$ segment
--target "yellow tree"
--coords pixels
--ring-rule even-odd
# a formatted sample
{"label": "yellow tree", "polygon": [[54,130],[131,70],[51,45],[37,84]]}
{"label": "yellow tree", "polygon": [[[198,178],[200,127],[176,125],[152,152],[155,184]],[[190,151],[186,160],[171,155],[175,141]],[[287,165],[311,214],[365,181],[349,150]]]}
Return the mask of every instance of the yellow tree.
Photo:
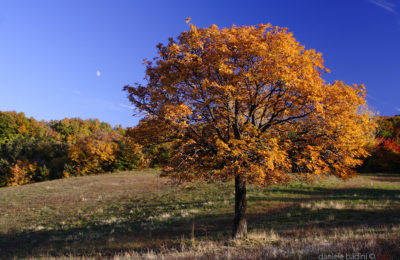
{"label": "yellow tree", "polygon": [[[88,136],[84,136],[78,137],[76,143],[72,144],[69,149],[68,156],[72,162],[72,165],[77,175],[83,175],[99,173],[106,171],[110,171],[113,167],[117,159],[118,145],[116,142],[121,138],[116,132],[109,133],[103,130],[99,130]],[[65,176],[69,176],[70,172],[65,172]]]}
{"label": "yellow tree", "polygon": [[124,87],[131,102],[147,117],[148,127],[142,127],[145,136],[162,136],[175,139],[174,156],[164,167],[162,175],[174,178],[177,182],[194,181],[235,181],[235,212],[232,236],[236,238],[247,235],[246,210],[246,184],[256,184],[264,186],[286,183],[296,177],[312,178],[319,175],[331,174],[346,178],[354,174],[353,168],[361,163],[361,159],[368,155],[365,147],[374,124],[363,108],[365,104],[365,89],[363,85],[345,85],[341,80],[329,85],[321,78],[322,74],[329,71],[324,67],[322,55],[314,50],[308,50],[297,42],[287,28],[274,27],[269,24],[226,28],[221,29],[214,25],[208,28],[197,28],[190,23],[190,31],[182,32],[176,39],[170,38],[168,44],[157,46],[159,55],[152,62],[146,61],[146,85],[138,84]]}

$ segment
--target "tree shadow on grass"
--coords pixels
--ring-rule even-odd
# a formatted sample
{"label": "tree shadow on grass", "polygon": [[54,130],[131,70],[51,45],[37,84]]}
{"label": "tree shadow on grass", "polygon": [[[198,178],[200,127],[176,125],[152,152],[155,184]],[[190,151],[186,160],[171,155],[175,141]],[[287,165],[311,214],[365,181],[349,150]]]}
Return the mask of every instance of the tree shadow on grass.
{"label": "tree shadow on grass", "polygon": [[[110,256],[132,251],[146,252],[150,250],[158,251],[164,248],[174,248],[179,250],[183,240],[191,238],[193,229],[195,240],[208,240],[223,241],[230,238],[233,213],[233,208],[230,214],[199,214],[194,217],[187,217],[157,221],[156,223],[149,221],[145,222],[132,219],[117,223],[101,224],[90,224],[82,228],[69,228],[61,230],[48,230],[17,232],[11,232],[0,234],[0,257],[5,259],[13,257],[67,256]],[[372,228],[400,224],[400,208],[382,209],[366,209],[312,208],[303,208],[296,204],[288,204],[287,206],[265,210],[248,215],[248,225],[250,230],[273,230],[289,236],[296,236],[303,230],[310,228],[329,230],[339,227],[349,227],[354,228],[367,226]],[[364,188],[346,189],[329,189],[317,188],[311,191],[299,190],[279,190],[280,194],[286,193],[303,194],[313,196],[322,196],[323,200],[329,201],[344,199],[380,200],[385,199],[399,200],[400,191],[396,190],[391,191],[385,190]],[[149,211],[157,207],[169,207],[172,203],[161,203],[152,205],[141,205]],[[262,200],[272,201],[266,198],[250,197],[250,201],[257,202]],[[272,200],[285,201],[289,198],[276,196]],[[199,202],[193,202],[192,208],[199,206]],[[313,199],[302,199],[309,201]],[[354,193],[359,195],[354,197]]]}
{"label": "tree shadow on grass", "polygon": [[371,180],[375,181],[386,182],[400,182],[400,176],[391,176],[388,175],[384,176],[377,176],[371,177],[370,176]]}
{"label": "tree shadow on grass", "polygon": [[[282,196],[274,196],[266,199],[270,201],[272,200],[283,201],[291,201],[295,202],[307,200],[311,198],[316,198],[326,200],[374,200],[380,201],[385,200],[396,201],[400,201],[400,190],[393,190],[373,188],[347,188],[333,189],[316,187],[311,190],[306,189],[290,188],[285,189],[279,188],[266,190],[272,194],[275,192]],[[265,194],[263,197],[255,195],[249,196],[249,201],[266,200]],[[300,198],[290,197],[294,195],[302,195],[308,196],[310,197]]]}
{"label": "tree shadow on grass", "polygon": [[367,173],[360,173],[357,175],[362,176],[366,176],[372,180],[374,181],[385,182],[400,182],[400,173],[373,173],[375,174]]}

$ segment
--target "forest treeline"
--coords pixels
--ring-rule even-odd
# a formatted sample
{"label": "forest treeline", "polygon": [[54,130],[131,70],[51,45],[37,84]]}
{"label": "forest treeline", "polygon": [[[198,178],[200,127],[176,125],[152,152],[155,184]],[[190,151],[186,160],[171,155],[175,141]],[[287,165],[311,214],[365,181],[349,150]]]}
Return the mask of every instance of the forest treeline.
{"label": "forest treeline", "polygon": [[101,122],[97,119],[66,118],[62,120],[40,121],[26,117],[24,113],[0,112],[0,186],[12,186],[47,180],[106,172],[130,170],[142,167],[154,167],[162,163],[169,157],[168,148],[168,143],[157,144],[148,142],[146,143],[138,141],[135,137],[135,129],[131,128],[113,127],[107,123]]}
{"label": "forest treeline", "polygon": [[[97,119],[66,118],[61,120],[41,121],[26,117],[24,113],[10,112],[0,112],[0,186],[12,186],[47,180],[107,172],[130,170],[145,167],[154,167],[161,165],[169,159],[174,139],[164,133],[157,139],[147,137],[142,135],[143,131],[138,131],[139,128],[149,127],[161,133],[163,128],[161,123],[142,120],[136,128],[124,128],[120,126],[113,127],[107,123],[101,122]],[[365,172],[395,172],[400,170],[400,115],[391,117],[377,117],[378,127],[375,140],[369,147],[371,156],[366,159],[363,166],[358,169]]]}

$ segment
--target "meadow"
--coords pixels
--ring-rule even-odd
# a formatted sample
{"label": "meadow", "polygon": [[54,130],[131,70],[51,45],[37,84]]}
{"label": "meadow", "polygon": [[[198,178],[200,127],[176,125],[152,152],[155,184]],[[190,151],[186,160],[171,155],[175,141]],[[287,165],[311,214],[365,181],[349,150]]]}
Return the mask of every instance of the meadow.
{"label": "meadow", "polygon": [[287,185],[264,187],[250,186],[248,192],[248,237],[240,240],[230,240],[234,201],[234,183],[174,185],[164,178],[159,178],[159,170],[149,169],[137,171],[104,174],[55,180],[19,186],[0,188],[0,259],[26,258],[30,259],[43,258],[89,259],[93,258],[130,259],[232,259],[240,258],[251,259],[327,259],[332,255],[359,257],[366,256],[378,259],[400,259],[400,174],[362,174],[355,178],[345,181],[332,177],[310,183],[295,181]]}

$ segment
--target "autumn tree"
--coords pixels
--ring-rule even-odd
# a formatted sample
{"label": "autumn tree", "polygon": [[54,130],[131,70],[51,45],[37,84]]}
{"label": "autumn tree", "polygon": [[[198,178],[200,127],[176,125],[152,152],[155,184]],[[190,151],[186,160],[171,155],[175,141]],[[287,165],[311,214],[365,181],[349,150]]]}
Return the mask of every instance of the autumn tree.
{"label": "autumn tree", "polygon": [[[117,159],[118,146],[117,142],[121,137],[116,133],[109,133],[103,130],[99,130],[88,136],[79,137],[76,143],[71,145],[68,154],[68,156],[72,162],[72,165],[76,175],[85,175],[104,172],[112,170]],[[67,177],[72,172],[66,172]]]}
{"label": "autumn tree", "polygon": [[347,85],[340,80],[328,85],[321,76],[329,70],[324,67],[322,55],[299,44],[287,28],[274,27],[270,25],[246,26],[219,29],[215,24],[208,28],[197,28],[190,23],[190,31],[182,32],[176,39],[170,38],[166,45],[158,44],[158,56],[152,61],[146,61],[146,84],[137,84],[124,87],[130,100],[140,112],[145,114],[148,122],[160,122],[141,129],[154,138],[161,135],[175,139],[173,156],[164,167],[162,175],[174,178],[177,182],[194,181],[235,181],[235,214],[232,234],[234,238],[245,236],[247,232],[246,213],[246,184],[265,186],[286,183],[297,177],[311,178],[315,176],[332,174],[344,178],[354,175],[352,168],[362,163],[361,159],[368,155],[365,146],[371,136],[369,131],[375,126],[364,109],[366,91],[363,85]]}

